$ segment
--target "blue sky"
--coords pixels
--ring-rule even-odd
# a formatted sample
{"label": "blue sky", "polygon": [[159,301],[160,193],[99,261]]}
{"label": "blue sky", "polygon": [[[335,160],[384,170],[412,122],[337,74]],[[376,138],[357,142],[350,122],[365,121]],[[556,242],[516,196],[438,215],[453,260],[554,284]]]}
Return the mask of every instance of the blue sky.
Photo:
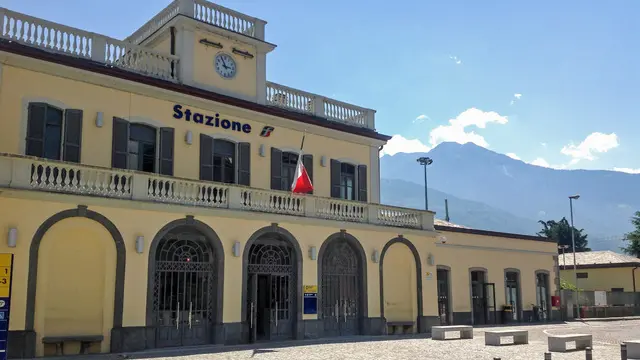
{"label": "blue sky", "polygon": [[[640,97],[637,46],[640,41],[640,25],[634,17],[640,10],[640,1],[622,0],[607,2],[569,0],[559,1],[454,0],[440,1],[325,0],[321,1],[277,0],[219,0],[219,4],[267,21],[266,40],[279,46],[268,57],[267,72],[269,80],[377,110],[376,123],[380,132],[396,136],[385,149],[389,152],[425,150],[442,141],[471,141],[531,163],[561,168],[608,169],[623,168],[640,170],[640,123],[636,118],[636,102]],[[34,16],[122,39],[134,31],[168,4],[169,0],[121,0],[99,1],[75,0],[0,0],[0,6]]]}

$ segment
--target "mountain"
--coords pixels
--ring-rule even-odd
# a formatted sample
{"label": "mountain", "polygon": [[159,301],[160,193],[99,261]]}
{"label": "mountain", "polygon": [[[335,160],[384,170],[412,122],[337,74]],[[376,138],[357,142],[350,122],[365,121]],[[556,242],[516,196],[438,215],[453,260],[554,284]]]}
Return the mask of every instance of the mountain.
{"label": "mountain", "polygon": [[[429,189],[429,209],[436,212],[436,218],[444,220],[446,215],[445,204],[447,198],[451,222],[473,228],[496,231],[535,235],[539,230],[539,226],[535,220],[521,218],[479,202],[461,199],[434,189]],[[415,183],[394,179],[381,179],[381,202],[390,205],[424,209],[424,187]]]}
{"label": "mountain", "polygon": [[569,218],[569,195],[580,194],[581,198],[574,202],[574,219],[576,228],[584,228],[589,235],[590,245],[593,249],[608,249],[619,250],[621,236],[632,229],[630,218],[636,210],[640,210],[640,193],[637,189],[640,182],[640,174],[629,174],[611,171],[589,170],[558,170],[532,165],[472,144],[442,143],[427,153],[402,153],[381,157],[381,178],[386,179],[397,179],[423,186],[423,169],[415,160],[421,156],[430,156],[435,161],[428,168],[428,184],[430,188],[473,202],[485,204],[490,209],[500,210],[523,220],[527,219],[532,221]]}

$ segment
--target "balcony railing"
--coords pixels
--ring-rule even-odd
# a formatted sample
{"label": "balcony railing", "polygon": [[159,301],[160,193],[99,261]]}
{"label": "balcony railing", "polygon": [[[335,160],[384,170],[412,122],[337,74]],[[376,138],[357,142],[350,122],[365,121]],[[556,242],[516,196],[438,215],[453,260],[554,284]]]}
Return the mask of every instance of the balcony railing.
{"label": "balcony railing", "polygon": [[267,104],[298,112],[309,114],[328,119],[332,121],[339,122],[358,127],[375,129],[374,116],[376,111],[369,109],[363,108],[321,96],[288,87],[270,82],[267,82],[266,93],[266,100]]}
{"label": "balcony railing", "polygon": [[180,14],[208,24],[264,41],[265,39],[264,33],[266,22],[261,20],[204,0],[175,0],[164,9],[125,40],[135,44],[140,44],[151,35],[176,16]]}
{"label": "balcony railing", "polygon": [[50,52],[91,60],[156,78],[178,82],[177,72],[180,57],[161,53],[153,50],[109,37],[22,14],[0,7],[0,38],[16,42]]}
{"label": "balcony railing", "polygon": [[97,167],[9,154],[0,154],[0,187],[94,196],[142,201],[147,201],[207,208],[219,208],[291,215],[305,217],[428,230],[434,230],[434,213],[430,212],[389,206],[305,195],[298,195],[287,192],[252,188],[227,184],[190,180],[132,171]]}

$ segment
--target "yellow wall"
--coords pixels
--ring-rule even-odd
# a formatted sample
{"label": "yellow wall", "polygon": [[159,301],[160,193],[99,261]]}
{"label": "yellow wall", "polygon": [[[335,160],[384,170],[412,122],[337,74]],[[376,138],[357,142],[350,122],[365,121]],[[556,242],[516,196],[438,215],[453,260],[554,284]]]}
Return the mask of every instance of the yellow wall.
{"label": "yellow wall", "polygon": [[[577,283],[578,288],[589,291],[611,291],[612,288],[623,288],[627,292],[632,292],[634,287],[633,284],[632,271],[633,267],[627,267],[623,268],[607,268],[585,269],[578,269],[577,273],[588,273],[588,278],[579,278]],[[572,284],[575,282],[573,269],[568,270],[561,270],[560,275],[562,279]],[[640,290],[640,269],[635,270],[636,291]]]}
{"label": "yellow wall", "polygon": [[[273,124],[268,117],[256,114],[254,118],[240,118],[223,112],[219,104],[211,103],[211,107],[204,109],[183,104],[183,110],[188,109],[213,116],[219,111],[220,117],[250,125],[252,129],[250,134],[206,126],[173,118],[175,103],[150,97],[21,69],[4,65],[2,72],[2,87],[0,91],[0,107],[3,111],[3,119],[0,123],[0,152],[21,154],[24,150],[27,118],[27,104],[31,101],[44,101],[60,107],[82,109],[84,113],[81,162],[85,164],[107,167],[111,167],[112,127],[112,117],[120,117],[135,122],[145,122],[157,127],[166,126],[175,128],[174,176],[191,179],[199,179],[199,134],[203,133],[214,136],[224,136],[236,141],[251,142],[251,187],[270,189],[270,147],[274,147],[296,151],[300,146],[302,135],[300,131],[278,126],[269,138],[259,137],[262,126]],[[370,170],[370,147],[340,139],[341,133],[335,130],[335,137],[314,135],[309,127],[304,146],[305,153],[314,154],[314,195],[330,197],[330,166],[322,167],[319,161],[323,155],[328,159],[348,159],[358,164],[366,164]],[[104,125],[100,129],[94,125],[97,112],[104,112]],[[184,140],[187,130],[193,131],[193,143],[188,146]],[[265,158],[259,155],[260,144],[265,144]],[[368,177],[379,176],[369,171]]]}
{"label": "yellow wall", "polygon": [[387,321],[413,321],[418,317],[416,278],[416,265],[414,257],[409,247],[401,243],[395,243],[389,247],[384,255],[383,268],[384,314]]}

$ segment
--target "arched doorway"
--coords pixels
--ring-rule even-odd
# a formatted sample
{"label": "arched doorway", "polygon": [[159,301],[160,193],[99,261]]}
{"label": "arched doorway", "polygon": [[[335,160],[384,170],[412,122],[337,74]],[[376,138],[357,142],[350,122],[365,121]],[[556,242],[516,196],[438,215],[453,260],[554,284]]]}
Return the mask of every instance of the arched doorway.
{"label": "arched doorway", "polygon": [[365,274],[366,258],[364,251],[357,239],[345,232],[340,232],[329,237],[322,246],[319,253],[319,260],[320,310],[319,317],[323,322],[324,336],[348,336],[362,334],[362,319],[367,315],[366,302],[366,278]]}
{"label": "arched doorway", "polygon": [[296,338],[298,319],[302,316],[299,307],[299,299],[301,288],[299,276],[300,266],[300,251],[296,242],[292,235],[285,230],[274,225],[260,230],[254,234],[245,246],[244,260],[246,275],[245,292],[246,290],[244,317],[249,329],[249,342],[264,341],[276,341]]}
{"label": "arched doorway", "polygon": [[151,293],[148,299],[147,322],[155,329],[155,347],[164,347],[198,345],[212,343],[214,325],[219,323],[221,315],[222,273],[223,263],[221,245],[214,231],[204,224],[192,219],[174,221],[161,230],[155,238],[150,251],[149,289]]}

